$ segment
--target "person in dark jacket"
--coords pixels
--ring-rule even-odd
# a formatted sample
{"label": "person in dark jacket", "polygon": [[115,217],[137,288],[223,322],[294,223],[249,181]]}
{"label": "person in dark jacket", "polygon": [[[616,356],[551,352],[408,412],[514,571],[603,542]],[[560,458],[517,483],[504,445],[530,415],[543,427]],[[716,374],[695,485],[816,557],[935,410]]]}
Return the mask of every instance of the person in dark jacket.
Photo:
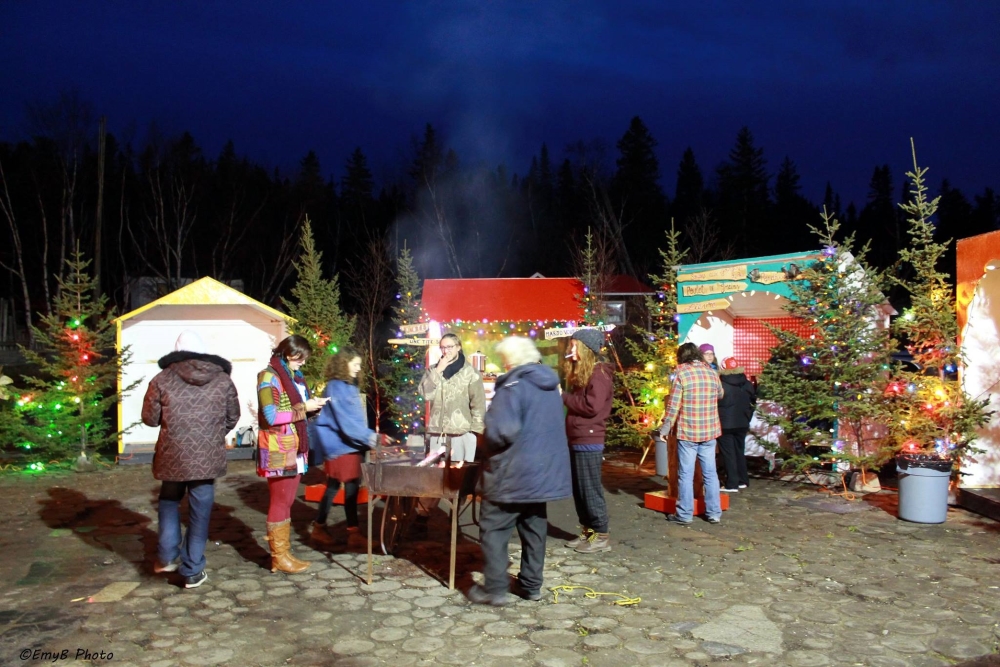
{"label": "person in dark jacket", "polygon": [[[155,448],[152,469],[154,477],[162,482],[158,502],[158,561],[154,566],[154,572],[172,572],[178,570],[186,578],[185,588],[199,587],[207,578],[204,554],[214,496],[215,479],[225,474],[227,465],[224,436],[236,426],[241,414],[237,390],[230,377],[231,363],[223,358],[205,353],[204,344],[195,332],[185,330],[178,339],[174,351],[159,360],[161,371],[150,382],[143,401],[142,422],[148,426],[160,428]],[[189,524],[186,537],[182,540],[179,507],[186,492],[189,504]]]}
{"label": "person in dark jacket", "polygon": [[581,530],[580,535],[565,545],[581,553],[596,553],[610,550],[609,523],[601,476],[606,428],[606,421],[611,415],[613,392],[613,369],[600,352],[604,344],[604,333],[595,329],[583,329],[574,333],[571,340],[565,372],[568,390],[561,395],[566,409],[566,430],[571,453],[571,466],[574,502]]}
{"label": "person in dark jacket", "polygon": [[507,573],[509,539],[516,526],[522,547],[520,571],[511,591],[527,600],[540,600],[547,530],[547,503],[571,497],[572,491],[568,444],[566,438],[558,375],[551,369],[540,364],[540,355],[530,338],[508,337],[496,346],[507,372],[497,379],[492,403],[485,417],[486,457],[483,468],[480,537],[484,560],[484,584],[472,586],[467,595],[473,603],[501,606],[507,603],[510,584]]}
{"label": "person in dark jacket", "polygon": [[719,414],[722,432],[718,442],[725,470],[726,478],[722,491],[728,493],[736,493],[740,489],[746,489],[749,483],[745,455],[745,441],[756,403],[756,390],[745,374],[744,370],[733,357],[727,357],[723,362],[720,374],[724,395],[719,401]]}
{"label": "person in dark jacket", "polygon": [[[351,347],[345,347],[327,361],[325,372],[327,380],[323,396],[329,400],[322,408],[317,418],[309,424],[308,440],[322,462],[327,476],[327,485],[311,530],[311,537],[316,547],[331,550],[335,545],[325,526],[333,499],[340,487],[344,486],[344,505],[348,542],[359,539],[358,501],[363,453],[375,445],[380,435],[368,427],[367,419],[358,387],[362,365],[360,352]],[[382,434],[382,445],[391,444],[392,439]]]}

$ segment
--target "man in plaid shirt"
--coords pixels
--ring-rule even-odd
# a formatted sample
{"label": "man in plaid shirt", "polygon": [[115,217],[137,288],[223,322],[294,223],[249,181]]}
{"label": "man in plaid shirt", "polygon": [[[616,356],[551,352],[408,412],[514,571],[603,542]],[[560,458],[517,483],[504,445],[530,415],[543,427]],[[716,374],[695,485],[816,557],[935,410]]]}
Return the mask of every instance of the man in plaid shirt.
{"label": "man in plaid shirt", "polygon": [[704,481],[706,516],[709,523],[718,524],[721,519],[720,486],[715,463],[716,438],[722,435],[717,403],[723,396],[723,389],[719,376],[703,359],[697,346],[687,342],[677,349],[678,368],[673,382],[660,436],[666,441],[676,422],[677,430],[679,467],[678,474],[678,497],[675,514],[667,515],[667,522],[683,525],[691,525],[694,501],[693,480],[696,460],[700,461]]}

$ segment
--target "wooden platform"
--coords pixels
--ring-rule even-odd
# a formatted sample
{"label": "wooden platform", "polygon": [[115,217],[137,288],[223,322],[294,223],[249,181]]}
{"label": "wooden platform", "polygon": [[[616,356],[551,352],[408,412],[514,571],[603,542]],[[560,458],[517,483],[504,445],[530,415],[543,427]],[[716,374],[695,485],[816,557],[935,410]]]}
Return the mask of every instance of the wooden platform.
{"label": "wooden platform", "polygon": [[[152,463],[154,448],[153,444],[148,446],[126,446],[124,452],[118,456],[118,465],[148,465]],[[249,460],[253,459],[255,447],[226,448],[227,460]]]}
{"label": "wooden platform", "polygon": [[957,495],[957,504],[963,508],[995,520],[1000,521],[1000,488],[959,488]]}

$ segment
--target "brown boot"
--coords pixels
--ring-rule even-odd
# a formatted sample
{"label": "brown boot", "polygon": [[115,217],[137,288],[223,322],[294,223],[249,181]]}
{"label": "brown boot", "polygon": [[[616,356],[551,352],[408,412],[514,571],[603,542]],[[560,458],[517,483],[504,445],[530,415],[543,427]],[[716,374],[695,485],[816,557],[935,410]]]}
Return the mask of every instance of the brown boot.
{"label": "brown boot", "polygon": [[325,525],[314,522],[311,526],[310,541],[313,547],[321,551],[334,551],[338,546],[333,538],[328,532]]}
{"label": "brown boot", "polygon": [[592,532],[587,541],[574,550],[578,553],[597,553],[611,550],[611,547],[608,533],[600,533]]}
{"label": "brown boot", "polygon": [[590,536],[595,532],[592,529],[581,526],[580,531],[581,529],[580,535],[570,541],[565,543],[566,548],[575,549],[585,544],[590,540]]}
{"label": "brown boot", "polygon": [[309,568],[309,563],[294,558],[290,551],[290,519],[279,522],[266,524],[272,559],[271,572],[279,571],[292,574],[301,572]]}

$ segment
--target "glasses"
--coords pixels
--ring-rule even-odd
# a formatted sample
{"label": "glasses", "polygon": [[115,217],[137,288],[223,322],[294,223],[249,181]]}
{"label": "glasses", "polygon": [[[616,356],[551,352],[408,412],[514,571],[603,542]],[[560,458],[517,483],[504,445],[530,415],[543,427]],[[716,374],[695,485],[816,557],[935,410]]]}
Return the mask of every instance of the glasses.
{"label": "glasses", "polygon": [[456,345],[441,345],[440,348],[443,352],[444,351],[456,349],[459,347]]}

